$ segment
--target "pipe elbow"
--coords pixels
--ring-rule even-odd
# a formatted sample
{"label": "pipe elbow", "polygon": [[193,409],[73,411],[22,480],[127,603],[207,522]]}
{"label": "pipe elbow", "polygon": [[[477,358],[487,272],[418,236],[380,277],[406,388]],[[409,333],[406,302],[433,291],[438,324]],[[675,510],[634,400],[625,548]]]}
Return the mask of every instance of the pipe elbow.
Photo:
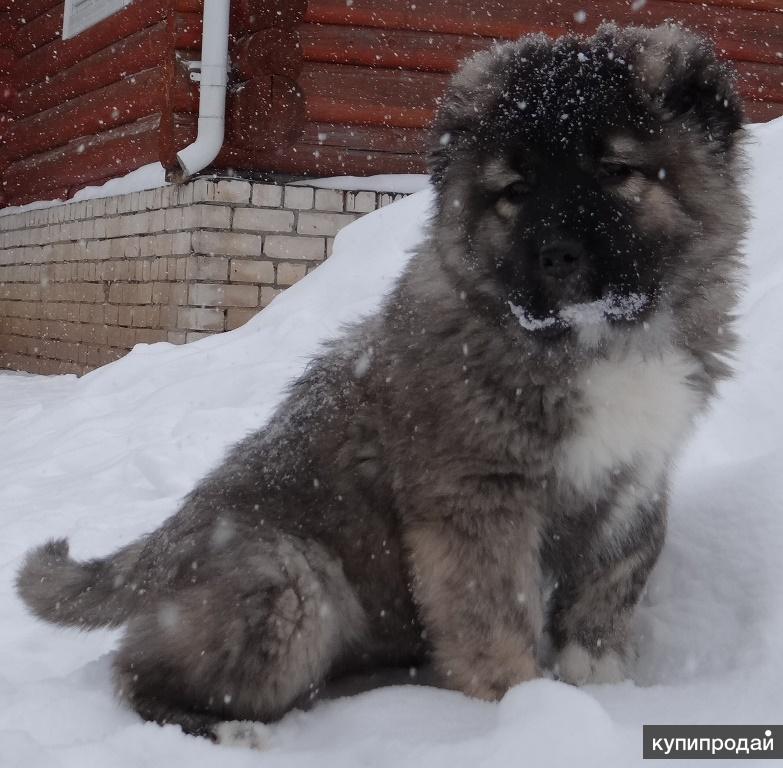
{"label": "pipe elbow", "polygon": [[[219,153],[224,141],[224,123],[222,119],[214,118],[200,118],[196,141],[190,144],[177,153],[177,160],[182,170],[183,178],[188,178],[212,163]],[[206,125],[202,124],[207,121],[210,122]]]}
{"label": "pipe elbow", "polygon": [[228,43],[230,0],[205,0],[203,15],[203,34],[202,43],[198,130],[195,142],[177,152],[177,160],[182,170],[182,181],[206,167],[215,160],[223,144],[225,129],[225,108],[228,62]]}

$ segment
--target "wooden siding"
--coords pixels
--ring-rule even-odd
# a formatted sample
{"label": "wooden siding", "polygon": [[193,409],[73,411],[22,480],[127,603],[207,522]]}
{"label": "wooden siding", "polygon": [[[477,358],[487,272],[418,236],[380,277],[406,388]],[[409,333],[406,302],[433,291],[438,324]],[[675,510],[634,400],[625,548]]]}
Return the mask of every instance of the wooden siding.
{"label": "wooden siding", "polygon": [[[749,120],[764,121],[783,114],[783,0],[713,0],[707,3],[684,0],[648,0],[644,4],[615,0],[592,4],[579,0],[544,0],[538,3],[515,0],[417,0],[416,4],[390,2],[386,0],[310,0],[304,23],[297,28],[305,62],[299,81],[305,94],[308,125],[297,146],[276,152],[269,160],[277,169],[309,173],[375,173],[400,169],[423,170],[421,158],[422,134],[430,119],[447,75],[455,70],[460,60],[498,40],[514,39],[525,33],[543,31],[554,36],[568,32],[591,33],[601,21],[612,20],[622,24],[654,25],[672,17],[713,38],[722,56],[735,62]],[[383,141],[382,135],[394,128],[418,129],[415,139],[411,136],[411,152]]]}
{"label": "wooden siding", "polygon": [[69,193],[81,186],[123,173],[160,158],[165,113],[170,107],[167,59],[174,56],[175,42],[167,26],[168,3],[163,0],[139,0],[66,42],[61,39],[63,3],[50,0],[3,0],[13,34],[10,47],[15,55],[8,80],[12,97],[6,107],[8,118],[0,133],[0,201],[12,204]]}
{"label": "wooden siding", "polygon": [[[427,129],[449,76],[462,59],[494,42],[540,30],[555,36],[567,32],[591,33],[602,20],[651,25],[672,17],[712,37],[723,57],[734,60],[749,119],[761,121],[783,115],[783,0],[611,0],[589,3],[584,0],[419,0],[415,3],[373,0],[232,0],[230,56],[232,63],[225,144],[214,168],[301,175],[362,174],[422,170]],[[176,152],[195,137],[199,93],[188,77],[185,62],[199,57],[202,0],[135,0],[123,10],[68,41],[60,40],[63,0],[0,0],[0,205],[65,194],[155,160],[174,170]]]}

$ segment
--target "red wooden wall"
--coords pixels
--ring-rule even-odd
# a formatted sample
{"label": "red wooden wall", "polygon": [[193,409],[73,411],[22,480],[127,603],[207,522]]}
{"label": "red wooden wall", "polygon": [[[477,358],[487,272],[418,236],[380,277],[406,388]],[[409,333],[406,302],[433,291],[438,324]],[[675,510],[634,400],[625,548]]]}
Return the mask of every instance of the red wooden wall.
{"label": "red wooden wall", "polygon": [[603,19],[625,24],[654,25],[672,17],[712,37],[725,57],[735,61],[750,120],[765,121],[783,114],[783,0],[709,0],[700,3],[683,0],[602,0],[417,0],[413,3],[389,0],[309,0],[303,23],[295,28],[301,45],[302,63],[297,82],[304,93],[306,120],[301,138],[292,146],[258,156],[237,152],[232,154],[240,165],[248,163],[290,172],[316,174],[422,171],[421,154],[438,95],[461,59],[499,39],[513,39],[525,33],[543,31],[555,36],[569,31],[591,33]]}
{"label": "red wooden wall", "polygon": [[174,63],[177,48],[186,48],[193,39],[176,10],[179,3],[173,0],[136,0],[122,11],[69,40],[61,40],[63,0],[0,0],[0,60],[7,60],[0,92],[5,94],[3,122],[0,126],[0,194],[6,204],[67,194],[75,188],[117,176],[160,158],[172,165],[175,149],[194,134],[197,93]]}
{"label": "red wooden wall", "polygon": [[[672,17],[713,37],[723,55],[736,63],[749,117],[760,122],[783,114],[783,0],[609,0],[601,3],[584,0],[279,0],[232,0],[231,81],[226,142],[215,167],[306,175],[422,171],[421,152],[437,99],[460,59],[498,39],[511,39],[530,31],[543,31],[555,35],[568,31],[591,32],[603,18],[633,24],[655,24]],[[176,168],[175,152],[194,138],[199,93],[189,80],[183,61],[199,56],[202,0],[135,0],[121,12],[67,41],[60,40],[63,0],[0,0],[0,205],[61,195],[159,159],[169,168]]]}

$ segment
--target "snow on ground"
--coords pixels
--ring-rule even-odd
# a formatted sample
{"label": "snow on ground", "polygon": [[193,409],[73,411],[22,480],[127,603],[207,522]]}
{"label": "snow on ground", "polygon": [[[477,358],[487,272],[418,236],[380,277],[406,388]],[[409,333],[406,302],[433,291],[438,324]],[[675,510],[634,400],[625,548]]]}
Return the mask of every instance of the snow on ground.
{"label": "snow on ground", "polygon": [[51,536],[69,536],[76,557],[102,556],[161,522],[205,471],[218,462],[225,448],[269,417],[286,381],[301,371],[321,339],[337,333],[341,323],[375,309],[418,238],[430,199],[425,191],[369,215],[340,233],[331,259],[239,330],[182,347],[138,345],[128,357],[80,378],[0,374],[0,421],[4,426],[0,467],[0,765],[30,768],[163,765],[349,768],[353,766],[622,766],[641,764],[641,723],[783,723],[783,513],[783,413],[779,401],[783,371],[783,264],[779,252],[779,203],[783,182],[783,119],[754,129],[752,195],[756,219],[748,245],[750,277],[742,305],[740,375],[721,389],[721,398],[701,424],[678,465],[672,502],[670,536],[634,625],[640,657],[626,683],[577,689],[545,679],[518,686],[497,704],[474,701],[454,692],[400,685],[323,703],[308,713],[294,712],[267,730],[264,752],[216,746],[169,728],[146,724],[112,697],[109,660],[119,634],[113,630],[86,634],[54,628],[29,618],[14,595],[11,581],[25,550]]}

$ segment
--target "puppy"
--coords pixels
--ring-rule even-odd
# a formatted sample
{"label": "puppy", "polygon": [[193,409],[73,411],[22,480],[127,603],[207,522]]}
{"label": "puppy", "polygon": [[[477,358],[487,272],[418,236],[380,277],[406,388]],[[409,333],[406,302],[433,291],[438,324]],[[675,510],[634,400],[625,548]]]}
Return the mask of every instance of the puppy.
{"label": "puppy", "polygon": [[221,720],[272,720],[309,698],[326,679],[375,667],[433,662],[445,685],[488,700],[550,667],[559,678],[574,683],[620,680],[629,656],[627,624],[664,541],[669,470],[689,427],[726,375],[746,207],[742,192],[741,110],[732,75],[707,42],[671,24],[653,29],[602,27],[593,38],[530,36],[476,55],[454,76],[437,119],[429,160],[437,204],[425,239],[378,314],[357,324],[315,358],[268,424],[238,444],[162,527],[104,559],[76,563],[62,539],[30,552],[18,576],[18,591],[35,616],[84,629],[125,624],[127,631],[114,661],[118,692],[142,717],[213,737]]}

